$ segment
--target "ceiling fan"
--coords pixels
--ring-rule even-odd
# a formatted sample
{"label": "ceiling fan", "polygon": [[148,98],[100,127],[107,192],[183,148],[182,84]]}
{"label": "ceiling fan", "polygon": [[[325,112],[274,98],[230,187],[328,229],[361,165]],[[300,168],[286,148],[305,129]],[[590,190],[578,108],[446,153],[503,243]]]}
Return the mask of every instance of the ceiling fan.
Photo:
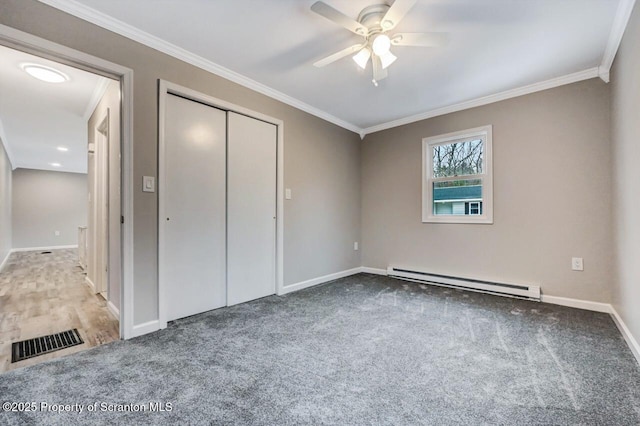
{"label": "ceiling fan", "polygon": [[312,11],[358,35],[364,38],[363,42],[350,46],[314,63],[315,67],[323,67],[354,53],[353,59],[361,69],[365,70],[370,58],[373,65],[373,76],[372,83],[377,87],[379,81],[387,77],[387,69],[397,58],[390,50],[391,46],[439,47],[447,44],[449,34],[432,32],[424,33],[396,33],[391,35],[387,33],[394,29],[400,21],[414,5],[417,0],[395,0],[391,6],[384,4],[372,5],[362,9],[356,21],[323,2],[319,0],[310,7]]}

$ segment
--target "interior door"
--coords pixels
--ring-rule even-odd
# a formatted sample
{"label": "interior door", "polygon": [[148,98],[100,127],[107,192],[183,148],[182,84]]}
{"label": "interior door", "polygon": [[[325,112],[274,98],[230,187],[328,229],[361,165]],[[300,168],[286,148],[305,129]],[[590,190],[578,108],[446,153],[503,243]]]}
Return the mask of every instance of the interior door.
{"label": "interior door", "polygon": [[98,189],[96,193],[96,202],[98,217],[97,227],[99,234],[97,238],[98,247],[97,251],[99,258],[97,262],[98,269],[96,272],[96,285],[97,291],[107,300],[109,300],[108,290],[109,274],[108,268],[109,258],[109,146],[110,142],[108,130],[109,128],[109,109],[104,119],[97,129],[96,136],[97,170],[97,183]]}
{"label": "interior door", "polygon": [[164,184],[164,217],[160,217],[164,230],[161,245],[163,263],[161,267],[167,317],[168,321],[192,315],[225,306],[226,302],[225,267],[225,189],[226,115],[224,111],[173,95],[168,94],[165,103],[164,172],[159,184]]}
{"label": "interior door", "polygon": [[277,129],[275,125],[229,111],[228,116],[228,188],[227,207],[228,211],[227,256],[227,304],[232,305],[267,296],[275,293],[276,284],[275,275],[276,247],[276,185]]}

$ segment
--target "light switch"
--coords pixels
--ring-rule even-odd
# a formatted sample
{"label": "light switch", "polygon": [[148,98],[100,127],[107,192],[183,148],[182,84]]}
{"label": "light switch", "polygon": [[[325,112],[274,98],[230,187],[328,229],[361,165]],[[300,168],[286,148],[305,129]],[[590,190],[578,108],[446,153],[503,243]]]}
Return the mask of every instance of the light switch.
{"label": "light switch", "polygon": [[155,181],[154,177],[150,176],[143,176],[143,192],[155,192]]}
{"label": "light switch", "polygon": [[291,189],[287,188],[286,190],[285,188],[285,199],[290,200],[292,199],[292,193]]}

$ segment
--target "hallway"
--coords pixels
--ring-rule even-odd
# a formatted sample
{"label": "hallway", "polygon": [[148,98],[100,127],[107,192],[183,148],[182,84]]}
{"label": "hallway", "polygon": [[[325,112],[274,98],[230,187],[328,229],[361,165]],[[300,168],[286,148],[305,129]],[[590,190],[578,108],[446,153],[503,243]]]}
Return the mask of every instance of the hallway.
{"label": "hallway", "polygon": [[[77,249],[61,249],[48,252],[33,251],[12,253],[4,269],[0,274],[0,373],[77,352],[119,339],[119,328],[118,319],[108,310],[106,301],[100,296],[92,294],[90,287],[85,283],[85,275],[77,263]],[[76,327],[84,340],[83,344],[11,364],[11,346],[13,342],[65,331]]]}

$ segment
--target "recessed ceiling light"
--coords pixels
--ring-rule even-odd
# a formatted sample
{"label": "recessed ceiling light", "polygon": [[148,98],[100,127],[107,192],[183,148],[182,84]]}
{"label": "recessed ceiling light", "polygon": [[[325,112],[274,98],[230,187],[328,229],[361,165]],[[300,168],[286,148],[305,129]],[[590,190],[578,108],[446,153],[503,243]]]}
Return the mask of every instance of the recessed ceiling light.
{"label": "recessed ceiling light", "polygon": [[59,163],[53,162],[55,163],[48,163],[53,167],[61,167],[61,164]]}
{"label": "recessed ceiling light", "polygon": [[22,69],[30,75],[35,78],[45,82],[54,83],[61,83],[69,80],[69,77],[65,74],[57,70],[50,67],[45,66],[36,64],[26,63],[28,64],[22,64]]}
{"label": "recessed ceiling light", "polygon": [[57,149],[59,151],[63,152],[67,152],[69,149],[66,147],[62,146],[58,146]]}

